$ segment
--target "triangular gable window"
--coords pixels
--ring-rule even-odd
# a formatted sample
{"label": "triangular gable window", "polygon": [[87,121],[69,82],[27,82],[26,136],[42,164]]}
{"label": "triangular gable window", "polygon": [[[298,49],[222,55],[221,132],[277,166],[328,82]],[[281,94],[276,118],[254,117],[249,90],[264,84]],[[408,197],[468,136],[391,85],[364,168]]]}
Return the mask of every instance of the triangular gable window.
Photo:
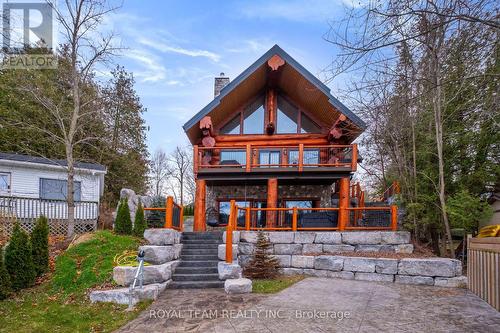
{"label": "triangular gable window", "polygon": [[264,118],[265,114],[264,105],[264,95],[258,98],[244,110],[243,115],[243,134],[264,134]]}
{"label": "triangular gable window", "polygon": [[306,115],[303,113],[301,113],[301,120],[300,125],[301,123],[301,129],[300,133],[306,134],[309,133],[319,133],[321,132],[321,128],[312,120]]}
{"label": "triangular gable window", "polygon": [[240,134],[240,119],[241,115],[239,114],[221,128],[220,132],[223,134]]}

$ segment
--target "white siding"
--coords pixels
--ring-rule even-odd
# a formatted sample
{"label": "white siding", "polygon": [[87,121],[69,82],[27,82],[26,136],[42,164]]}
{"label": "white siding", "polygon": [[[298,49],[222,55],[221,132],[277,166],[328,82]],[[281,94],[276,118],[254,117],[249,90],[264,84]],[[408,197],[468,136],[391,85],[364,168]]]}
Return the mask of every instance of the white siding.
{"label": "white siding", "polygon": [[[0,172],[7,172],[11,174],[11,186],[10,195],[17,197],[39,198],[40,178],[58,179],[63,180],[67,179],[67,175],[65,170],[52,170],[43,165],[39,168],[24,166],[3,165],[0,161]],[[81,201],[93,201],[98,202],[99,200],[100,179],[99,174],[91,174],[90,169],[88,173],[78,172],[75,176],[75,181],[81,181]]]}

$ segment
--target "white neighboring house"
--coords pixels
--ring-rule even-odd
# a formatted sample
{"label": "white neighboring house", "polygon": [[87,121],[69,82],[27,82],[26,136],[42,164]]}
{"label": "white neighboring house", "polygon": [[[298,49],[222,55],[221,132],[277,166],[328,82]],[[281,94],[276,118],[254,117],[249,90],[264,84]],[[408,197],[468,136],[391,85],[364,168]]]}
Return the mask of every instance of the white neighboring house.
{"label": "white neighboring house", "polygon": [[[22,222],[31,222],[40,215],[45,215],[51,221],[63,221],[67,219],[67,169],[65,160],[56,160],[26,155],[5,153],[0,153],[0,217],[13,217]],[[79,222],[90,222],[96,225],[99,209],[99,200],[103,193],[106,169],[103,165],[77,162],[75,166],[75,190],[74,194],[75,204],[75,219]]]}

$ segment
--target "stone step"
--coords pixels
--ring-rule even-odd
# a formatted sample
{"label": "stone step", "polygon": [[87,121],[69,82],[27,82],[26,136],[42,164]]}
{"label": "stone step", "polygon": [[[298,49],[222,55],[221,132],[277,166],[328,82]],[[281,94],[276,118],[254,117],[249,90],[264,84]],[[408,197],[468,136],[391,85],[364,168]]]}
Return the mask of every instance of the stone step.
{"label": "stone step", "polygon": [[216,254],[186,254],[182,253],[180,257],[181,257],[181,260],[186,261],[203,261],[218,260],[218,256],[216,251]]}
{"label": "stone step", "polygon": [[217,267],[219,261],[217,260],[213,260],[207,261],[209,260],[203,261],[184,261],[182,259],[178,267]]}
{"label": "stone step", "polygon": [[216,273],[212,273],[210,274],[174,274],[172,278],[173,281],[219,281],[219,275]]}
{"label": "stone step", "polygon": [[221,244],[222,242],[222,240],[203,239],[199,240],[187,239],[189,240],[181,240],[181,243],[184,244],[188,245],[199,244],[205,245],[205,244],[209,245],[214,244]]}
{"label": "stone step", "polygon": [[219,244],[220,243],[183,243],[183,249],[191,250],[194,249],[217,249]]}
{"label": "stone step", "polygon": [[91,303],[100,302],[108,302],[120,304],[130,304],[134,305],[140,301],[147,300],[156,300],[161,292],[165,289],[169,282],[158,284],[160,283],[145,285],[141,288],[136,288],[133,293],[130,293],[129,288],[122,288],[107,290],[96,290],[91,292],[89,296]]}
{"label": "stone step", "polygon": [[169,284],[168,288],[173,289],[195,289],[216,288],[223,288],[224,286],[224,281],[171,281],[173,282]]}
{"label": "stone step", "polygon": [[218,273],[218,268],[217,266],[211,267],[198,267],[194,266],[196,267],[177,267],[174,274],[214,274]]}
{"label": "stone step", "polygon": [[197,249],[193,249],[189,248],[185,249],[182,250],[181,255],[217,255],[218,253],[218,248],[216,247],[211,247],[213,248]]}

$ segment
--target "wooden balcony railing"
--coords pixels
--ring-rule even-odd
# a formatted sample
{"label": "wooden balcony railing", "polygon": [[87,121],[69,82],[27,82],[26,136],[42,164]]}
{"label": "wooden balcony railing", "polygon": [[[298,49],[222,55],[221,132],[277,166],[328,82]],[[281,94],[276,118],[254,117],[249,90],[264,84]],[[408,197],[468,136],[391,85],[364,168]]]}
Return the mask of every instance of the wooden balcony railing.
{"label": "wooden balcony railing", "polygon": [[[166,200],[165,207],[150,207],[144,208],[145,211],[154,212],[159,212],[159,215],[155,214],[149,214],[145,217],[149,224],[156,225],[162,224],[164,228],[168,228],[177,230],[183,232],[183,206],[180,205],[174,202],[173,197],[169,196]],[[160,219],[163,218],[163,223],[159,223],[156,220]]]}
{"label": "wooden balcony railing", "polygon": [[318,145],[312,146],[300,144],[295,146],[253,146],[249,144],[245,146],[225,147],[194,147],[194,170],[195,174],[203,170],[224,169],[238,169],[244,172],[251,172],[256,169],[269,168],[293,168],[299,171],[304,171],[304,169],[313,170],[313,168],[341,168],[356,172],[358,152],[356,144],[350,145]]}

